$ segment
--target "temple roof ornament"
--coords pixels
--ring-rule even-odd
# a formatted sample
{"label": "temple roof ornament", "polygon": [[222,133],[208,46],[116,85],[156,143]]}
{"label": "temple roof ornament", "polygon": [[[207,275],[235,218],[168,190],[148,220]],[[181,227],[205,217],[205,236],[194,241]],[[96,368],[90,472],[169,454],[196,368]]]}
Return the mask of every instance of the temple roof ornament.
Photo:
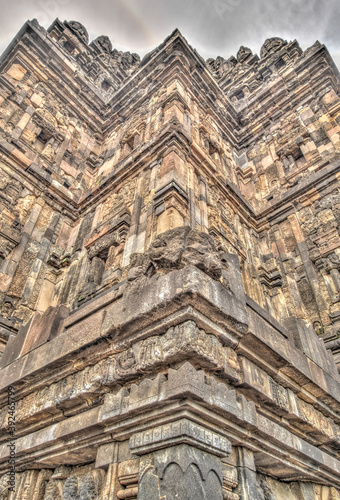
{"label": "temple roof ornament", "polygon": [[103,52],[110,53],[112,50],[112,44],[108,36],[105,35],[101,35],[91,42],[90,46],[96,46],[99,50]]}
{"label": "temple roof ornament", "polygon": [[237,57],[237,62],[243,62],[251,56],[253,55],[252,50],[247,47],[241,46],[239,49],[239,50],[236,57]]}
{"label": "temple roof ornament", "polygon": [[261,59],[278,50],[282,48],[282,46],[286,45],[288,43],[282,39],[278,37],[272,37],[274,38],[270,38],[265,41],[261,48],[260,55]]}
{"label": "temple roof ornament", "polygon": [[70,22],[65,21],[64,24],[68,27],[81,39],[87,44],[88,44],[89,40],[89,36],[87,31],[85,27],[80,23],[76,21],[68,21]]}

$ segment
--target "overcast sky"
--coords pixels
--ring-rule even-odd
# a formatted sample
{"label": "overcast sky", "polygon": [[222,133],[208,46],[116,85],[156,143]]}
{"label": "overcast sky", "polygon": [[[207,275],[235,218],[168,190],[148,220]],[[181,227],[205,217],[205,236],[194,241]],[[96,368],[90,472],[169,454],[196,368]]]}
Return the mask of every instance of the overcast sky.
{"label": "overcast sky", "polygon": [[278,36],[287,40],[298,40],[303,50],[318,40],[326,45],[331,53],[336,63],[340,68],[340,0],[102,0],[0,0],[0,53],[4,50],[26,20],[36,18],[46,29],[57,16],[61,20],[77,20],[86,26],[91,39],[99,35],[108,35],[112,41],[113,47],[138,53],[142,56],[159,44],[177,27],[187,39],[190,44],[197,49],[204,58],[220,56],[228,57],[236,54],[241,44],[247,46],[258,53],[262,44],[267,37]]}

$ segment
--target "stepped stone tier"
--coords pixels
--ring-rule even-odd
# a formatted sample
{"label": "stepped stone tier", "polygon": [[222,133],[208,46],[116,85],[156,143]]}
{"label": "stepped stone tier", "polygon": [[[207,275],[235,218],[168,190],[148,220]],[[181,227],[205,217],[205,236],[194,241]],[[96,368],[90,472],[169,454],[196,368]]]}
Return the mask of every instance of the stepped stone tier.
{"label": "stepped stone tier", "polygon": [[0,500],[122,500],[340,500],[340,193],[340,76],[326,48],[318,42],[303,52],[298,43],[274,38],[265,41],[259,56],[242,46],[236,57],[203,60],[177,30],[142,60],[137,54],[115,50],[105,35],[90,42],[86,29],[79,22],[56,20],[47,31],[34,20],[26,23],[0,59]]}

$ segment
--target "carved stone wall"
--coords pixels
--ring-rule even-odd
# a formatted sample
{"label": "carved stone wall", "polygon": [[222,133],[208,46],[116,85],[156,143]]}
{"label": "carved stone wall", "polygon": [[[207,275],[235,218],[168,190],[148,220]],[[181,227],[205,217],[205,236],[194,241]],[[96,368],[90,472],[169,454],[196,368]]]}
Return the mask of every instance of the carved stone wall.
{"label": "carved stone wall", "polygon": [[[259,56],[243,45],[235,56],[203,60],[177,30],[141,60],[137,54],[116,50],[104,34],[91,41],[85,27],[78,22],[55,20],[46,31],[36,20],[27,22],[0,61],[0,499],[163,499],[178,498],[332,500],[339,498],[339,483],[340,245],[339,233],[340,111],[339,74],[326,48],[318,42],[303,52],[298,43],[272,37],[264,42]],[[16,398],[16,492],[8,492],[8,386],[14,386]]]}

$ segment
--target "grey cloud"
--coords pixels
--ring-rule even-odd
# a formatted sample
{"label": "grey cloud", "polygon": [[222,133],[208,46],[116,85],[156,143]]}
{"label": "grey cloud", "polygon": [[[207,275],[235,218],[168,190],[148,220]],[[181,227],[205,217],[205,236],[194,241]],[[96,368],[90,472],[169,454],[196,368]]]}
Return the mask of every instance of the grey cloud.
{"label": "grey cloud", "polygon": [[46,27],[58,16],[61,20],[74,19],[83,23],[87,28],[92,38],[102,34],[107,34],[116,48],[137,52],[143,55],[160,43],[177,26],[204,58],[220,55],[227,57],[236,53],[240,45],[248,46],[257,53],[265,39],[272,36],[279,36],[288,40],[297,39],[303,48],[311,45],[318,39],[327,45],[336,62],[340,63],[340,33],[338,29],[340,18],[340,0],[163,0],[13,0],[9,3],[4,0],[0,0],[2,15],[0,21],[0,51],[2,51],[27,19],[35,17]]}

